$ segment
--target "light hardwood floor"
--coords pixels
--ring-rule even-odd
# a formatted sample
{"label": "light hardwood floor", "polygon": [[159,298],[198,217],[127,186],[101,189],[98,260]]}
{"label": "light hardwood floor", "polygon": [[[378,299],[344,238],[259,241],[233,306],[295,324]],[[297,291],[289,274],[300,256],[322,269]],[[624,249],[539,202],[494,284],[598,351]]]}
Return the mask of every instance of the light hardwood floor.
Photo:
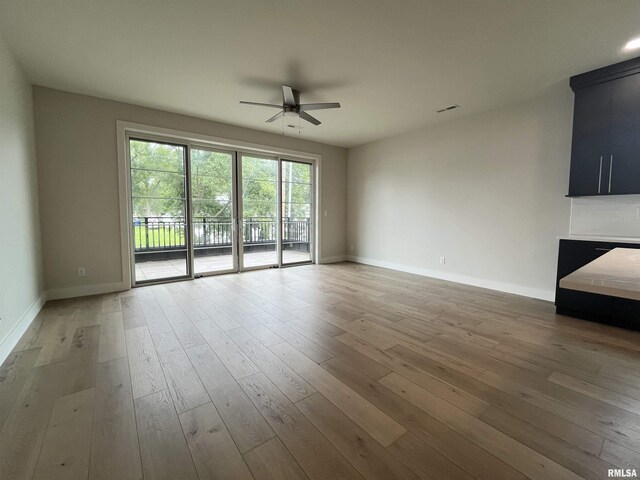
{"label": "light hardwood floor", "polygon": [[605,479],[609,468],[640,468],[640,334],[556,315],[550,303],[372,267],[345,263],[244,273],[141,288],[126,292],[47,303],[0,371],[0,479],[168,479],[446,479]]}

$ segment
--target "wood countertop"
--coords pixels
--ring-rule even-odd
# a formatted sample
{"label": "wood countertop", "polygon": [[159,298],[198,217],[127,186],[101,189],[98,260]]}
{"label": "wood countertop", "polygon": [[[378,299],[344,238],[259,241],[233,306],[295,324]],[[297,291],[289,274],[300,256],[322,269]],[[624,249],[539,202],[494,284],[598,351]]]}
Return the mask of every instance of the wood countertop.
{"label": "wood countertop", "polygon": [[562,288],[636,300],[640,300],[640,249],[615,248],[560,280],[559,285]]}

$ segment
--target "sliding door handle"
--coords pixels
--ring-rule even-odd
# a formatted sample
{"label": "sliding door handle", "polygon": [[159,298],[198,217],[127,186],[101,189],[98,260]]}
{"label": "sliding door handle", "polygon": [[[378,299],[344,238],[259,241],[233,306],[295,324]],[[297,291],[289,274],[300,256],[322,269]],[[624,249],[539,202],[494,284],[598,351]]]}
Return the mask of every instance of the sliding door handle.
{"label": "sliding door handle", "polygon": [[601,188],[602,172],[603,157],[601,154],[600,159],[599,173],[598,188],[598,194],[602,193],[601,192]]}
{"label": "sliding door handle", "polygon": [[608,193],[611,193],[612,177],[613,162],[614,158],[613,154],[611,154],[610,159],[610,167],[609,176],[608,189]]}

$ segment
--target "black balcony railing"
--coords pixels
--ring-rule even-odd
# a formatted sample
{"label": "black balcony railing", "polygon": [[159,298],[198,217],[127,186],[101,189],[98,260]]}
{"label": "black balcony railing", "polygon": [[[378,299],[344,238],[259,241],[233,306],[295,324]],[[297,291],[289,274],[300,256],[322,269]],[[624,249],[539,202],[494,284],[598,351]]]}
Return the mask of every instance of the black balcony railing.
{"label": "black balcony railing", "polygon": [[[172,250],[184,250],[186,246],[186,224],[184,218],[175,217],[171,218],[163,217],[134,217],[135,253],[158,252]],[[231,218],[194,217],[192,232],[195,249],[222,249],[231,247],[233,235],[233,222]],[[273,244],[277,242],[277,222],[271,217],[250,217],[242,220],[242,238],[245,246]],[[310,244],[311,223],[309,218],[294,218],[284,217],[283,222],[283,244]]]}

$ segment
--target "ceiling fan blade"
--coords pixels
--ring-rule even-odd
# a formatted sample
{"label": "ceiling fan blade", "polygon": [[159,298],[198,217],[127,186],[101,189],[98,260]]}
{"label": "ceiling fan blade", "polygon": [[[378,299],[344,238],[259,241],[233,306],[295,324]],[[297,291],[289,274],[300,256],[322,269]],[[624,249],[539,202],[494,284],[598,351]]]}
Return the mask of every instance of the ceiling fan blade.
{"label": "ceiling fan blade", "polygon": [[295,107],[296,105],[296,99],[292,87],[284,85],[282,85],[283,95],[283,103],[287,106],[291,106]]}
{"label": "ceiling fan blade", "polygon": [[251,102],[245,101],[241,101],[238,103],[243,104],[252,105],[269,107],[274,108],[282,109],[282,105],[269,104],[263,103]]}
{"label": "ceiling fan blade", "polygon": [[326,109],[341,108],[341,107],[340,103],[313,103],[311,104],[301,104],[300,107],[300,111],[306,111]]}
{"label": "ceiling fan blade", "polygon": [[[282,112],[279,112],[275,115],[267,120],[266,119],[266,123],[270,123],[284,116],[284,111],[280,111]],[[282,108],[281,106],[280,108]]]}
{"label": "ceiling fan blade", "polygon": [[308,114],[302,111],[299,114],[300,118],[301,118],[317,126],[321,124],[321,122],[315,118]]}

